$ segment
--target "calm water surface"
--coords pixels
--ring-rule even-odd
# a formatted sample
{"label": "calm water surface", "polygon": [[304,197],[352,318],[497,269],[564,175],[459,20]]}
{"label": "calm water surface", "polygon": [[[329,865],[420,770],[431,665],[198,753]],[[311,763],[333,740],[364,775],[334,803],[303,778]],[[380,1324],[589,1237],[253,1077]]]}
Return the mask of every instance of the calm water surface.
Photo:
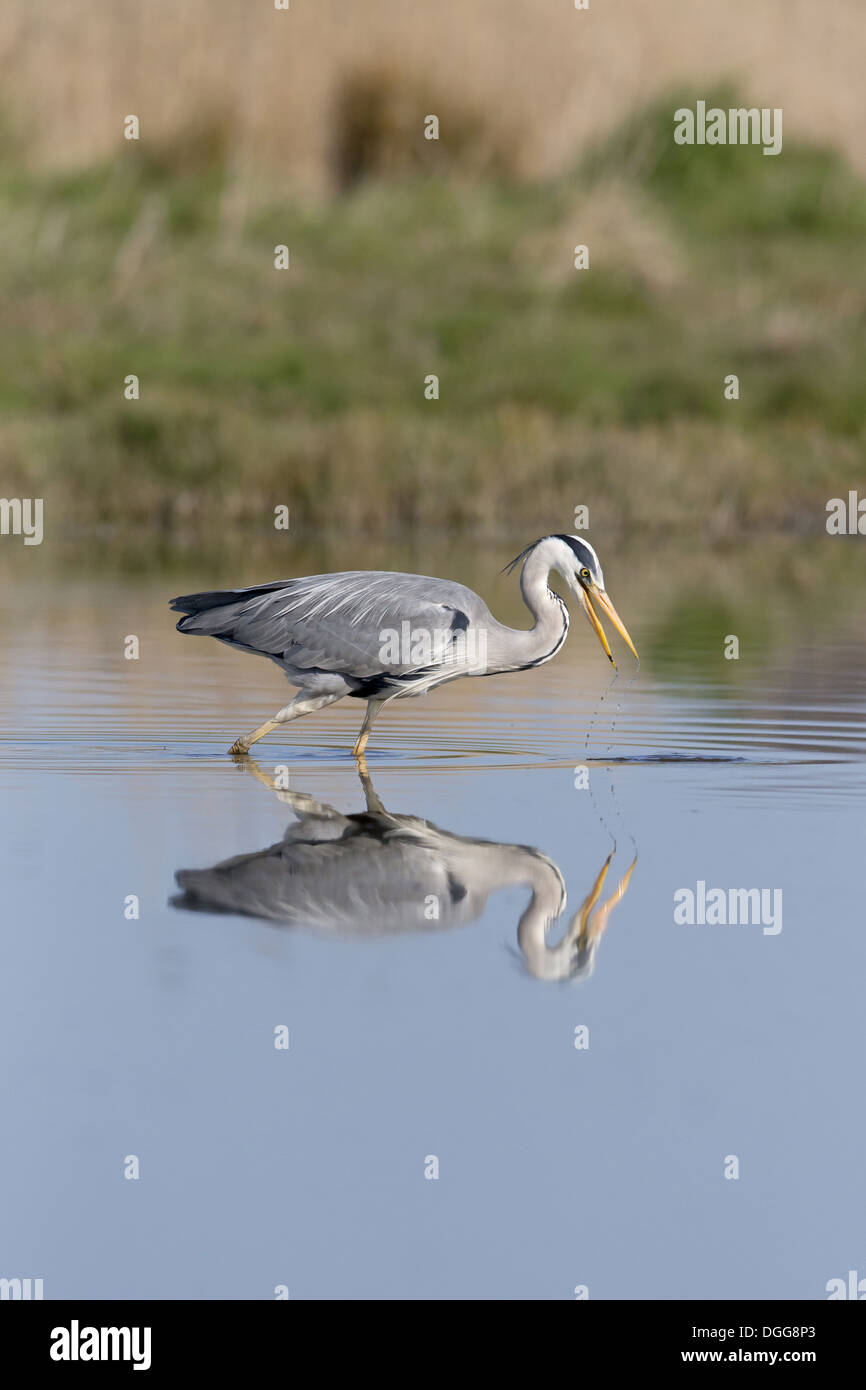
{"label": "calm water surface", "polygon": [[[624,651],[617,681],[578,614],[563,655],[538,672],[461,684],[390,709],[376,725],[363,780],[349,752],[363,709],[348,701],[264,741],[247,767],[225,756],[228,744],[286,702],[286,685],[271,664],[175,634],[165,599],[215,579],[202,569],[155,578],[44,576],[28,555],[26,589],[4,578],[0,684],[4,967],[0,982],[4,1075],[2,1276],[44,1278],[46,1297],[271,1298],[280,1284],[295,1298],[572,1298],[579,1284],[594,1298],[824,1298],[826,1281],[866,1267],[862,1039],[866,938],[862,886],[866,784],[866,664],[862,610],[832,614],[843,586],[786,551],[763,576],[761,556],[723,563],[735,590],[724,599],[712,563],[698,558],[673,581],[651,561],[618,583],[606,562],[610,590],[645,660],[636,680]],[[781,928],[675,922],[675,893],[710,888],[779,890]],[[505,620],[523,621],[499,554],[475,568],[430,558],[428,568],[475,584]],[[725,636],[741,633],[740,661],[723,659]],[[238,584],[293,570],[237,571]],[[139,636],[140,660],[122,659],[127,635]],[[123,1178],[127,1155],[139,1158],[139,1180]],[[138,920],[123,915],[130,894],[140,901]]]}

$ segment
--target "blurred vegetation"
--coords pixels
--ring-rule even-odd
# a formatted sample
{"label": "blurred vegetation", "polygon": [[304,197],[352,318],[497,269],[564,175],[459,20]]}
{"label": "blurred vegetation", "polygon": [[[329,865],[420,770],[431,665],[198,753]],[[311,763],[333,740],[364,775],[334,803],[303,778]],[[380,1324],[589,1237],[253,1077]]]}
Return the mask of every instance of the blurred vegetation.
{"label": "blurred vegetation", "polygon": [[[571,529],[574,506],[589,505],[592,529],[642,528],[726,537],[750,528],[823,531],[827,497],[844,494],[862,474],[866,332],[866,188],[835,153],[789,145],[773,159],[756,147],[686,147],[674,145],[672,110],[695,99],[681,92],[634,117],[567,175],[536,186],[508,180],[490,157],[479,176],[468,158],[481,139],[469,119],[441,144],[414,142],[403,157],[369,90],[352,93],[339,150],[344,190],[331,201],[304,201],[234,163],[218,121],[205,121],[168,145],[126,142],[110,163],[72,173],[35,175],[8,160],[0,176],[0,285],[7,327],[0,343],[0,474],[4,494],[46,498],[46,531],[96,525],[210,532],[226,524],[269,528],[276,505],[290,506],[293,532],[469,527],[491,534]],[[124,377],[139,376],[141,400],[124,400]],[[574,246],[589,245],[590,269],[574,270]],[[740,400],[724,400],[724,378],[739,375]],[[290,248],[289,270],[274,269],[274,247]],[[441,399],[425,400],[424,380],[438,375]],[[707,104],[742,105],[725,89]]]}

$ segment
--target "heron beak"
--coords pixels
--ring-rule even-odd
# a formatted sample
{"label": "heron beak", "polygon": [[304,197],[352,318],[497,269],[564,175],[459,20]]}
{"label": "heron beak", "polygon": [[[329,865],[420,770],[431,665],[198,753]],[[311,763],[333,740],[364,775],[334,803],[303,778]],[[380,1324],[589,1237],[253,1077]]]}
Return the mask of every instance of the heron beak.
{"label": "heron beak", "polygon": [[[616,669],[616,664],[604,631],[589,594],[582,586],[578,585],[576,591],[586,613],[587,617],[612,665]],[[596,588],[593,593],[602,610],[610,619],[616,629],[623,638],[636,659],[639,659],[637,652],[626,629],[606,592]]]}
{"label": "heron beak", "polygon": [[608,617],[638,662],[639,660],[638,654],[626,628],[615,609],[613,604],[606,592],[602,590],[596,590],[596,597],[603,611]]}

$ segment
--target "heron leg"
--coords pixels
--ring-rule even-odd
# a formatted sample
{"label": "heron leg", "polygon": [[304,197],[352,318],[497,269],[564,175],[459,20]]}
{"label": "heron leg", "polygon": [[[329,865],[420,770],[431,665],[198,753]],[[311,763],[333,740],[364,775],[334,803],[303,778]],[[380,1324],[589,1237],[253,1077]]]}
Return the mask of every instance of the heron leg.
{"label": "heron leg", "polygon": [[384,805],[376,792],[371,779],[363,752],[357,755],[357,769],[364,793],[368,812],[372,814],[387,814]]}
{"label": "heron leg", "polygon": [[249,735],[240,737],[236,740],[228,751],[233,755],[247,753],[252,745],[278,726],[278,721],[271,720],[260,726]]}
{"label": "heron leg", "polygon": [[249,735],[239,737],[228,751],[232,754],[246,754],[253,744],[283,724],[322,708],[342,698],[342,694],[310,695],[302,690],[293,700],[272,719],[260,726]]}
{"label": "heron leg", "polygon": [[279,800],[292,808],[299,820],[317,818],[328,820],[341,819],[341,813],[328,804],[317,801],[312,795],[278,787],[276,777],[268,773],[248,754],[235,756],[236,766],[252,775],[277,796]]}
{"label": "heron leg", "polygon": [[366,746],[373,723],[381,709],[383,700],[369,700],[361,729],[353,749],[353,754],[357,757],[361,757]]}

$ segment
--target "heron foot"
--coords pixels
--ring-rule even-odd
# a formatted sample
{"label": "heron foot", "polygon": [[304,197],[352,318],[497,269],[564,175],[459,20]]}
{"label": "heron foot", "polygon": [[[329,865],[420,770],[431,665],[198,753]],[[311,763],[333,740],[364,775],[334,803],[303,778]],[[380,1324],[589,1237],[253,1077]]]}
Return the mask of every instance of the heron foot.
{"label": "heron foot", "polygon": [[248,753],[252,745],[269,733],[276,729],[281,721],[275,719],[268,721],[255,730],[249,735],[239,737],[228,751],[230,755],[243,754]]}

